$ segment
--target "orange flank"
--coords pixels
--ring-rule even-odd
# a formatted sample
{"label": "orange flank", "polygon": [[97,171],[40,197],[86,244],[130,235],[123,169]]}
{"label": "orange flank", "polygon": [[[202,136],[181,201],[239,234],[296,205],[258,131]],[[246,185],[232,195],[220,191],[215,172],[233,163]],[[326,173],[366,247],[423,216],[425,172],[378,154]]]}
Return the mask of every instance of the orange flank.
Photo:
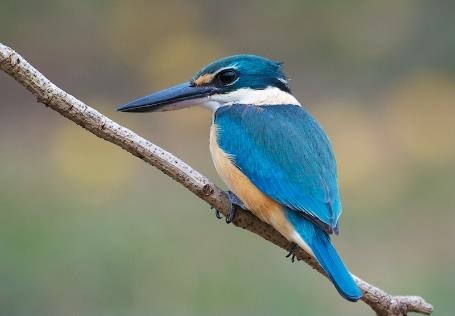
{"label": "orange flank", "polygon": [[282,205],[281,205],[266,195],[255,186],[248,177],[239,170],[232,162],[228,155],[218,146],[217,139],[217,126],[213,123],[210,130],[210,149],[215,168],[222,179],[232,192],[236,194],[250,211],[263,221],[271,225],[287,239],[292,242],[294,242],[311,254],[313,253],[308,246],[296,232],[293,226],[285,216]]}

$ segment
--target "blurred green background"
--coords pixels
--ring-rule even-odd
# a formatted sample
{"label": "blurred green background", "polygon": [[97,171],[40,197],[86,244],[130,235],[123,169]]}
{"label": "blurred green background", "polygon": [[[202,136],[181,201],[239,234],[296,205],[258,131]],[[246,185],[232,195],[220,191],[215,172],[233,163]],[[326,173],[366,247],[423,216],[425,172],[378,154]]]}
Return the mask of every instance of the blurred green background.
{"label": "blurred green background", "polygon": [[[198,69],[214,59],[236,53],[255,53],[284,62],[295,95],[316,115],[331,136],[337,154],[344,207],[340,236],[334,241],[353,273],[394,294],[419,294],[435,305],[436,315],[453,315],[455,283],[455,140],[455,1],[224,1],[82,1],[48,0],[34,1],[0,0],[0,41],[13,47],[58,85],[109,116],[169,150],[220,184],[208,152],[209,111],[201,109],[143,115],[116,114],[115,106],[152,91],[189,79]],[[284,258],[285,252],[251,234],[217,221],[209,207],[172,180],[120,149],[93,136],[41,105],[12,79],[0,73],[0,315],[372,315],[366,304],[352,304],[342,299],[330,283],[304,264],[292,264]]]}

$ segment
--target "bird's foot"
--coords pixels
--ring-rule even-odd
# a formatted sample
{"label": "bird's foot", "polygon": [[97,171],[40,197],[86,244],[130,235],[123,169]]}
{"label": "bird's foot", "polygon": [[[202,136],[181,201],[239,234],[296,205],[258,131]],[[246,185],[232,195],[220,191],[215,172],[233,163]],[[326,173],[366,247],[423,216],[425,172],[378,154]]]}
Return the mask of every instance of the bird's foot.
{"label": "bird's foot", "polygon": [[[215,209],[215,215],[217,219],[222,219],[222,217],[220,211],[217,209]],[[213,206],[212,205],[211,209],[215,208]]]}
{"label": "bird's foot", "polygon": [[295,243],[291,243],[291,247],[288,254],[286,255],[286,259],[287,258],[291,257],[291,262],[294,263],[295,261],[295,257],[296,257],[295,253],[298,249],[299,248],[297,244]]}
{"label": "bird's foot", "polygon": [[[228,224],[232,222],[235,218],[236,214],[236,206],[237,206],[245,210],[247,210],[246,209],[243,203],[239,198],[237,195],[235,195],[232,191],[228,191],[225,193],[229,196],[228,197],[230,204],[230,210],[228,215],[225,220]],[[218,219],[222,219],[221,213],[219,210],[215,209],[215,215]]]}

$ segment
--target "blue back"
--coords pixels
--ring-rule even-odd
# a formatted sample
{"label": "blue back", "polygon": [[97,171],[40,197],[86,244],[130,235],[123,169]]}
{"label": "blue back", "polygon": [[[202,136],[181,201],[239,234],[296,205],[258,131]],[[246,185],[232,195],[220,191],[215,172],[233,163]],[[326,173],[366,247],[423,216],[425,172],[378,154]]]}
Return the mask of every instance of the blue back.
{"label": "blue back", "polygon": [[256,106],[240,104],[221,107],[215,113],[214,122],[218,127],[218,144],[224,152],[231,155],[234,163],[260,190],[281,204],[310,218],[329,233],[337,230],[337,222],[342,210],[337,180],[336,163],[330,141],[322,128],[314,118],[300,106],[294,105],[276,105]]}

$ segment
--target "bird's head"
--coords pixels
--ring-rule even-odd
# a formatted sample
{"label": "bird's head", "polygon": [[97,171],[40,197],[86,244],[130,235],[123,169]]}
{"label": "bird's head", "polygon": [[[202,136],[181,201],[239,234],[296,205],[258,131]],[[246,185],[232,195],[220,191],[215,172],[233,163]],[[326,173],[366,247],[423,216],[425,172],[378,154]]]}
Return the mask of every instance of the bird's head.
{"label": "bird's head", "polygon": [[117,109],[122,112],[143,112],[175,110],[195,105],[203,105],[214,110],[222,106],[236,103],[258,105],[289,104],[299,104],[297,100],[291,95],[287,77],[282,71],[281,64],[256,55],[235,55],[215,61],[201,70],[189,81],[149,95],[126,104]]}

